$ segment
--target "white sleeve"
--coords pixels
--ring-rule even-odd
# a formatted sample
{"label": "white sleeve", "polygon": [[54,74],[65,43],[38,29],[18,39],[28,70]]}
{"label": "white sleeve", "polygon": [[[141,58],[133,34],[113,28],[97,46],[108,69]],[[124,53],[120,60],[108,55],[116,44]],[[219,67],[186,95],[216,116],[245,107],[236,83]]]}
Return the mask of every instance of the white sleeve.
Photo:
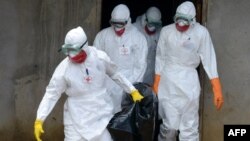
{"label": "white sleeve", "polygon": [[212,41],[209,33],[206,28],[203,29],[205,29],[203,34],[201,35],[204,35],[201,40],[200,45],[198,52],[200,56],[201,60],[201,61],[206,72],[210,80],[211,79],[216,78],[218,77],[217,66],[216,57]]}
{"label": "white sleeve", "polygon": [[37,119],[43,120],[44,121],[52,110],[57,102],[61,96],[61,94],[65,91],[66,87],[66,82],[63,76],[64,70],[60,64],[56,69],[46,89],[46,91],[42,100],[37,111]]}
{"label": "white sleeve", "polygon": [[136,51],[134,55],[135,62],[133,71],[133,75],[130,76],[133,78],[129,80],[132,80],[132,82],[142,82],[143,80],[144,75],[146,71],[147,66],[147,62],[148,48],[147,41],[143,34],[139,33],[139,31],[136,32],[138,32],[136,39],[138,49],[136,49]]}
{"label": "white sleeve", "polygon": [[118,71],[118,67],[114,64],[116,63],[113,63],[105,52],[99,51],[98,50],[98,55],[100,59],[104,62],[106,69],[106,74],[115,82],[124,89],[125,92],[130,93],[131,93],[131,91],[135,89],[135,88],[130,81],[126,78],[120,73]]}
{"label": "white sleeve", "polygon": [[164,64],[164,48],[166,48],[165,45],[165,39],[166,41],[165,37],[166,38],[164,34],[165,32],[162,30],[161,30],[158,42],[157,44],[156,53],[155,69],[155,73],[159,75],[161,75],[161,72],[163,68]]}
{"label": "white sleeve", "polygon": [[94,42],[93,41],[93,46],[97,48],[98,49],[105,51],[104,44],[105,46],[104,42],[104,38],[103,35],[102,37],[103,33],[101,30],[96,36]]}

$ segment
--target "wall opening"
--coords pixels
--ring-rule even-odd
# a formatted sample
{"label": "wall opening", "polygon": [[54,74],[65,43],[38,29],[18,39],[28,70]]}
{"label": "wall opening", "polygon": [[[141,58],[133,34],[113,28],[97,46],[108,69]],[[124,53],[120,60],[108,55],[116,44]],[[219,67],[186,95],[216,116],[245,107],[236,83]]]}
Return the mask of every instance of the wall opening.
{"label": "wall opening", "polygon": [[102,0],[102,4],[101,23],[101,29],[105,28],[110,26],[109,22],[113,8],[117,5],[122,3],[127,5],[128,6],[130,10],[131,18],[132,22],[135,22],[136,17],[142,15],[149,7],[154,6],[158,7],[160,10],[162,15],[162,19],[163,25],[167,25],[168,24],[173,23],[173,17],[175,13],[177,6],[181,3],[185,1],[191,1],[195,4],[197,11],[197,17],[196,15],[197,21],[201,21],[201,12],[202,0]]}
{"label": "wall opening", "polygon": [[[133,24],[135,21],[137,16],[139,16],[146,12],[147,9],[152,6],[155,6],[160,9],[162,16],[162,20],[163,26],[173,23],[173,18],[175,14],[177,8],[179,4],[183,3],[181,2],[189,1],[193,2],[196,8],[196,21],[202,24],[204,21],[201,19],[206,19],[206,17],[201,17],[207,13],[202,14],[204,13],[201,12],[207,12],[203,9],[207,8],[202,6],[205,6],[205,2],[202,0],[102,0],[101,22],[101,23],[101,27],[99,28],[103,29],[110,26],[109,21],[111,17],[111,13],[114,7],[119,4],[126,4],[130,10],[130,16]],[[202,133],[202,123],[203,118],[202,118],[204,99],[203,101],[203,96],[204,78],[205,74],[203,69],[200,65],[197,69],[200,78],[202,90],[200,98],[201,98],[200,103],[200,108],[199,112],[200,118],[200,124],[199,128],[200,132],[201,133]],[[201,135],[203,134],[200,134],[200,138],[202,138]]]}

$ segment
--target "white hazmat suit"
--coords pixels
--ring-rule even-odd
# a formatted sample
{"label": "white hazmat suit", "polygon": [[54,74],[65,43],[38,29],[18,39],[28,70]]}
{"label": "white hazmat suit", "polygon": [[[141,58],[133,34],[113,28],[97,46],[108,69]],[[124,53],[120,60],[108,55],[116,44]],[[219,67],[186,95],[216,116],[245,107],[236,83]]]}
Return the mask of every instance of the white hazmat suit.
{"label": "white hazmat suit", "polygon": [[[163,27],[160,36],[157,48],[156,59],[156,77],[158,74],[159,82],[158,90],[159,106],[159,114],[163,121],[163,123],[160,127],[160,133],[158,137],[158,141],[176,141],[177,130],[180,130],[179,139],[181,141],[199,141],[199,131],[198,133],[199,118],[198,111],[199,107],[200,85],[196,68],[197,68],[201,61],[208,76],[211,80],[215,79],[218,80],[216,58],[214,49],[208,30],[200,24],[195,22],[195,14],[196,14],[194,5],[190,2],[183,2],[177,9],[177,14],[193,18],[187,31],[183,32],[178,31],[175,24],[173,24]],[[220,92],[219,97],[215,94],[215,101],[222,105],[223,99]],[[216,105],[218,109],[222,106],[220,105]],[[219,85],[213,85],[214,88]]]}
{"label": "white hazmat suit", "polygon": [[[105,85],[105,77],[108,76],[122,87],[126,92],[130,93],[134,89],[135,89],[133,85],[119,73],[116,66],[110,59],[105,52],[99,50],[86,44],[82,48],[87,55],[86,60],[82,63],[74,63],[67,57],[58,65],[46,89],[46,92],[39,106],[37,113],[37,119],[44,121],[53,108],[64,91],[68,97],[64,105],[64,123],[65,141],[112,141],[111,137],[106,127],[113,115],[112,113],[113,107],[109,104],[111,100],[107,93]],[[84,43],[86,43],[87,38],[82,28],[78,27],[69,31],[65,38],[65,44],[79,47]]]}
{"label": "white hazmat suit", "polygon": [[150,85],[153,85],[153,80],[155,72],[155,61],[156,49],[158,41],[161,28],[161,22],[162,24],[161,18],[161,14],[160,10],[156,7],[150,7],[146,12],[146,13],[136,18],[136,22],[133,24],[146,38],[148,46],[147,64],[147,68],[146,71],[144,75],[143,82],[144,82]]}
{"label": "white hazmat suit", "polygon": [[[142,82],[144,74],[146,70],[146,58],[148,50],[146,38],[131,24],[130,14],[129,10],[127,6],[123,4],[118,4],[113,10],[111,14],[111,22],[115,23],[116,25],[104,29],[98,33],[94,41],[94,46],[103,51],[106,52],[111,59],[118,67],[118,71],[124,75],[131,83],[138,82]],[[107,82],[106,82],[109,92],[112,96],[114,107],[115,107],[114,112],[117,112],[121,110],[121,99],[122,91],[121,87],[111,81],[107,77]],[[119,23],[127,23],[121,27],[117,27],[117,24],[122,25]],[[117,34],[116,32],[117,30],[122,31]]]}

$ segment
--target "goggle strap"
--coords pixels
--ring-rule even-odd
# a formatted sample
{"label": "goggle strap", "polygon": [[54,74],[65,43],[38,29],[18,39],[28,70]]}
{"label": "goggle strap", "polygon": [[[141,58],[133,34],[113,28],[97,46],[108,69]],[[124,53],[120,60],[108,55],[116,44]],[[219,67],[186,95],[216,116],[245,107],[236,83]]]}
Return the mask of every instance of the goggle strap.
{"label": "goggle strap", "polygon": [[80,47],[80,49],[89,41],[86,40]]}
{"label": "goggle strap", "polygon": [[[86,40],[79,48],[80,50],[83,46],[84,48],[84,46],[88,41]],[[58,49],[58,52],[61,52],[62,50],[62,48]]]}

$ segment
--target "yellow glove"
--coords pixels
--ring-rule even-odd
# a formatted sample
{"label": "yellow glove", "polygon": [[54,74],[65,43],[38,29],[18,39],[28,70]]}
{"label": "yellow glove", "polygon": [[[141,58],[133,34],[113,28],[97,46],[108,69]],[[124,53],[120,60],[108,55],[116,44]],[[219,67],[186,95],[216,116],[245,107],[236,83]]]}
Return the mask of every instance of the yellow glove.
{"label": "yellow glove", "polygon": [[221,86],[219,78],[213,78],[215,79],[211,79],[211,82],[214,95],[214,105],[216,106],[217,110],[220,110],[224,102],[222,93]]}
{"label": "yellow glove", "polygon": [[134,102],[139,101],[141,101],[141,99],[145,98],[140,94],[138,90],[132,90],[131,95]]}
{"label": "yellow glove", "polygon": [[160,75],[159,74],[155,74],[154,79],[153,90],[155,94],[158,94],[158,88],[160,80]]}
{"label": "yellow glove", "polygon": [[34,124],[34,131],[35,137],[37,141],[42,141],[40,137],[43,132],[44,134],[44,131],[42,127],[43,123],[43,121],[38,119],[37,118]]}

